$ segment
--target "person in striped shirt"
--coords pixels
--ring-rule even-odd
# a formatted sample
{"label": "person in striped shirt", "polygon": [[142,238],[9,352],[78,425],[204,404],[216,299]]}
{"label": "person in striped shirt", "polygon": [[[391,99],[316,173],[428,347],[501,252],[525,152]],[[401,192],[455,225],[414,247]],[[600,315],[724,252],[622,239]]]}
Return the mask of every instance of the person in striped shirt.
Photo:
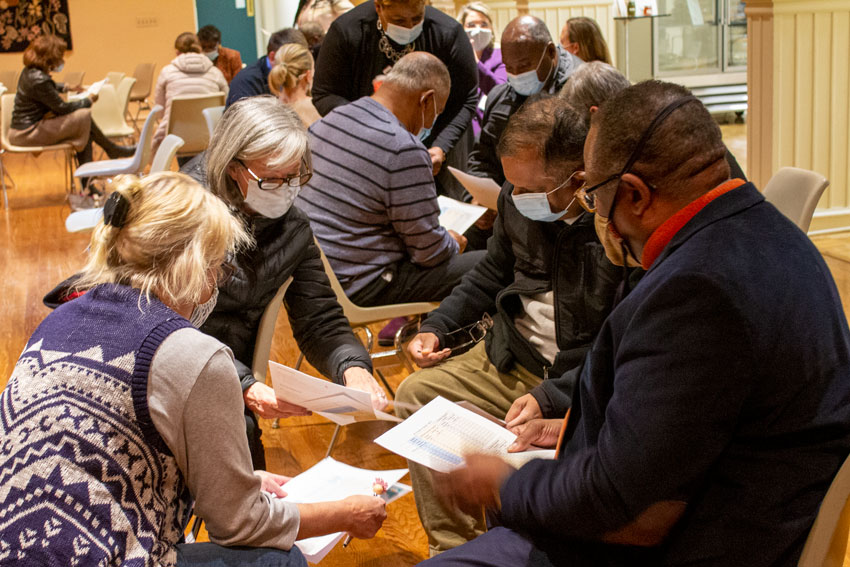
{"label": "person in striped shirt", "polygon": [[415,301],[438,301],[448,295],[464,274],[471,270],[483,256],[484,251],[461,254],[467,241],[463,236],[443,228],[438,223],[439,209],[430,158],[421,140],[427,137],[449,95],[451,80],[445,65],[432,54],[415,52],[401,58],[384,79],[376,93],[335,109],[310,128],[314,175],[300,193],[295,205],[308,215],[313,231],[346,293],[357,304],[366,306]]}

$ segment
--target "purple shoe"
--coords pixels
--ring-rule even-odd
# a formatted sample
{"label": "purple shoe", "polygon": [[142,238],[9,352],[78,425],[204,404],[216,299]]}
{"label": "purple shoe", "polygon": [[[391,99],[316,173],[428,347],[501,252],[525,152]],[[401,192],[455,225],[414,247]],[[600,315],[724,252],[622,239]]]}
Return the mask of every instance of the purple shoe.
{"label": "purple shoe", "polygon": [[408,319],[405,317],[398,317],[393,319],[386,325],[382,328],[378,335],[378,344],[381,346],[393,346],[396,333],[407,323]]}

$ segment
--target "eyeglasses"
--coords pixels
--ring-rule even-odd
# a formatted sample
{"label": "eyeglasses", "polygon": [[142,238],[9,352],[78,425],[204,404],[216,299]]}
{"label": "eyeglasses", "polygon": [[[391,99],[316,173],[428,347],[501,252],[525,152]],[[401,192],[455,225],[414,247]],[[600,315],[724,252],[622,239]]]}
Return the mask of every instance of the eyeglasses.
{"label": "eyeglasses", "polygon": [[253,179],[257,182],[260,189],[266,191],[276,190],[285,185],[292,187],[299,187],[305,185],[311,178],[313,173],[309,171],[305,159],[302,157],[300,174],[288,176],[284,178],[260,178],[243,162],[240,159],[239,162],[246,170]]}
{"label": "eyeglasses", "polygon": [[[449,347],[452,353],[462,351],[474,345],[483,340],[487,332],[492,328],[494,323],[491,317],[485,313],[480,321],[459,329],[450,332],[445,335],[445,343]],[[460,344],[451,345],[456,342]]]}
{"label": "eyeglasses", "polygon": [[[675,110],[687,103],[699,100],[693,96],[686,96],[669,104],[663,109],[655,117],[643,133],[621,171],[590,187],[585,183],[577,190],[575,195],[582,207],[590,213],[594,213],[597,208],[596,190],[609,183],[620,178],[631,170],[649,139],[656,128]],[[655,187],[647,183],[650,188],[655,191]]]}

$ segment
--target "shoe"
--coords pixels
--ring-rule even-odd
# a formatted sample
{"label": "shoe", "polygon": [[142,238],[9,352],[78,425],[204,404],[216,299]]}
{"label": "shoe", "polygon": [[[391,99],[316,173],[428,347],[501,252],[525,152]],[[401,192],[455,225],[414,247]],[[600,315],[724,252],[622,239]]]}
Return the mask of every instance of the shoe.
{"label": "shoe", "polygon": [[396,334],[408,321],[406,317],[398,317],[393,319],[386,325],[382,328],[378,335],[378,344],[381,346],[393,346]]}
{"label": "shoe", "polygon": [[136,145],[126,146],[119,145],[115,144],[115,145],[107,150],[107,154],[110,159],[115,159],[132,157],[135,154],[137,146]]}

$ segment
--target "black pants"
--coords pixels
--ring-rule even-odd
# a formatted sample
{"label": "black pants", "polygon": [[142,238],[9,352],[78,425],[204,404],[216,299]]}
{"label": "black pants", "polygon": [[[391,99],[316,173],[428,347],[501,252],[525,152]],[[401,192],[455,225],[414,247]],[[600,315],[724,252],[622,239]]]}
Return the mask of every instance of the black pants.
{"label": "black pants", "polygon": [[246,428],[248,443],[251,455],[254,470],[266,470],[266,464],[264,452],[264,448],[261,437],[262,433],[257,416],[250,410],[246,406],[245,411]]}
{"label": "black pants", "polygon": [[93,157],[93,151],[92,142],[97,143],[106,153],[110,159],[116,159],[127,156],[125,152],[126,148],[116,144],[103,133],[96,124],[93,119],[91,122],[91,132],[88,143],[83,150],[77,153],[77,160],[80,165],[92,161]]}
{"label": "black pants", "polygon": [[372,306],[423,301],[439,301],[448,296],[464,275],[473,269],[487,252],[482,250],[455,255],[445,262],[430,268],[418,266],[408,261],[401,262],[386,269],[382,275],[351,296],[351,300],[358,306]]}

